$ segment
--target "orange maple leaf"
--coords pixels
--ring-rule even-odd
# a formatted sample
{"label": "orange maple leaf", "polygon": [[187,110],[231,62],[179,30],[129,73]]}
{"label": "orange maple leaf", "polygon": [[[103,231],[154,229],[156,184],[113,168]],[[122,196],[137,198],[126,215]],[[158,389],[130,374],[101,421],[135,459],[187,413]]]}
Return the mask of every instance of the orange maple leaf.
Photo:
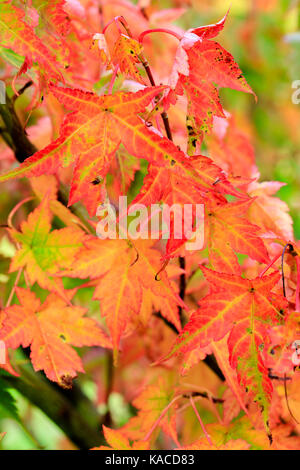
{"label": "orange maple leaf", "polygon": [[161,266],[161,254],[152,247],[153,241],[135,240],[134,244],[125,240],[101,240],[92,238],[85,242],[86,250],[82,250],[71,269],[61,273],[68,276],[84,278],[89,277],[95,280],[94,299],[100,300],[101,312],[105,318],[111,334],[114,348],[114,357],[116,362],[120,339],[129,324],[131,316],[137,317],[139,314],[144,294],[149,288],[157,306],[162,301],[162,315],[174,324],[179,332],[181,328],[178,313],[178,305],[186,307],[176,292],[166,273],[162,271],[159,282],[155,278]]}
{"label": "orange maple leaf", "polygon": [[43,149],[27,159],[20,167],[0,176],[0,182],[13,178],[25,176],[34,176],[55,173],[59,167],[66,167],[75,162],[69,200],[69,205],[80,200],[84,201],[91,215],[95,215],[95,211],[103,197],[101,190],[101,183],[108,171],[112,156],[121,141],[131,154],[172,170],[173,174],[177,176],[177,185],[181,178],[196,189],[212,189],[212,184],[216,182],[216,173],[221,177],[217,178],[219,186],[218,190],[239,197],[246,197],[238,191],[220,174],[221,170],[204,157],[187,158],[185,154],[177,148],[175,144],[168,139],[160,136],[158,132],[146,126],[144,122],[137,114],[143,112],[145,108],[156,95],[163,91],[165,87],[157,87],[147,88],[135,93],[120,93],[99,97],[92,93],[52,86],[49,88],[61,103],[74,111],[66,117],[61,129],[60,137]]}
{"label": "orange maple leaf", "polygon": [[[170,80],[170,84],[175,90],[177,94],[181,94],[186,93],[188,102],[188,127],[191,149],[196,147],[197,138],[202,140],[204,134],[210,132],[213,124],[213,118],[216,116],[225,118],[222,106],[220,102],[218,90],[215,84],[221,87],[226,87],[254,94],[250,87],[247,83],[242,73],[231,54],[216,42],[209,40],[218,35],[224,26],[227,15],[226,15],[219,23],[189,30],[185,33],[179,44],[176,55],[173,69]],[[174,99],[171,94],[166,100],[167,104]]]}
{"label": "orange maple leaf", "polygon": [[236,256],[234,252],[246,254],[259,262],[268,264],[269,260],[268,254],[265,245],[258,235],[260,228],[250,223],[245,216],[249,208],[253,202],[252,198],[248,200],[222,204],[217,205],[209,202],[206,206],[206,237],[209,250],[209,255],[212,266],[218,271],[232,274],[240,273],[241,269]]}
{"label": "orange maple leaf", "polygon": [[141,63],[139,57],[142,52],[143,47],[139,42],[121,33],[114,46],[112,53],[112,60],[115,65],[119,65],[121,72],[130,77],[143,84],[145,83],[141,76],[140,72],[137,67],[137,64]]}
{"label": "orange maple leaf", "polygon": [[239,276],[220,273],[201,267],[203,272],[211,287],[210,293],[200,301],[198,310],[192,316],[176,340],[172,349],[164,359],[167,359],[178,353],[186,353],[198,347],[204,347],[210,344],[212,340],[217,341],[221,339],[230,331],[228,342],[229,355],[231,367],[237,370],[239,383],[244,387],[261,407],[263,411],[264,422],[268,431],[268,412],[272,391],[272,384],[268,376],[268,370],[264,364],[261,352],[269,341],[268,328],[278,322],[286,305],[286,301],[282,296],[273,294],[272,290],[280,278],[279,273],[274,273],[268,276],[251,280],[243,278]]}
{"label": "orange maple leaf", "polygon": [[137,415],[130,419],[126,425],[122,428],[122,432],[131,439],[146,439],[149,433],[156,431],[160,428],[178,444],[176,425],[176,403],[168,408],[174,397],[174,388],[168,384],[166,379],[160,377],[155,385],[148,385],[132,402],[135,407],[139,410]]}
{"label": "orange maple leaf", "polygon": [[[223,171],[208,158],[204,156],[198,155],[187,159],[186,162],[177,162],[172,169],[157,166],[153,164],[149,165],[148,173],[144,180],[144,183],[138,196],[133,200],[129,209],[136,204],[142,204],[149,206],[157,202],[163,202],[171,207],[174,204],[179,205],[192,204],[194,208],[196,204],[202,204],[211,203],[216,198],[226,204],[226,199],[220,197],[221,194],[230,194],[242,199],[247,199],[247,196],[235,189],[227,179]],[[168,258],[178,255],[177,251],[187,240],[184,236],[177,240],[174,239],[172,231],[173,225],[171,224],[171,233],[167,244],[165,257]],[[267,253],[260,239],[252,236],[258,246],[252,246],[252,251],[254,254],[261,250],[260,260],[268,260]],[[255,229],[253,225],[249,225],[251,228],[251,236]],[[242,231],[239,235],[241,240],[244,238]],[[248,241],[248,251],[251,243],[252,242]],[[180,210],[177,215],[180,217]],[[181,214],[182,224],[183,218]]]}
{"label": "orange maple leaf", "polygon": [[0,339],[5,342],[6,347],[15,349],[21,346],[26,347],[31,346],[31,360],[35,371],[44,370],[47,377],[63,386],[68,386],[68,381],[77,375],[77,372],[84,372],[81,360],[70,344],[78,347],[87,346],[101,346],[107,348],[111,348],[111,343],[94,319],[84,318],[87,309],[75,306],[71,306],[54,294],[50,294],[42,305],[34,293],[22,288],[16,288],[16,292],[20,305],[14,305],[4,309],[1,313],[1,322]]}
{"label": "orange maple leaf", "polygon": [[114,430],[107,427],[103,425],[103,432],[106,440],[110,447],[106,446],[102,446],[93,448],[90,450],[146,450],[150,450],[149,442],[143,441],[136,441],[130,444],[129,439],[119,430]]}
{"label": "orange maple leaf", "polygon": [[[0,5],[0,42],[3,47],[11,48],[19,54],[26,57],[27,65],[32,65],[32,63],[37,63],[41,72],[47,75],[47,79],[55,82],[64,80],[63,79],[61,71],[63,68],[52,53],[34,32],[33,30],[24,20],[25,13],[20,9],[12,5],[11,2],[6,1],[2,1]],[[55,46],[58,47],[58,41]]]}
{"label": "orange maple leaf", "polygon": [[32,284],[36,282],[42,287],[51,291],[56,292],[66,300],[68,300],[65,293],[61,279],[56,276],[60,270],[69,268],[72,264],[76,255],[83,246],[83,242],[86,236],[82,230],[68,227],[50,232],[52,215],[49,206],[49,200],[50,196],[46,196],[35,210],[29,214],[27,221],[22,221],[20,231],[13,229],[9,229],[9,232],[14,241],[17,242],[18,249],[10,265],[10,272],[16,271],[20,268],[25,268],[28,275],[29,280]]}
{"label": "orange maple leaf", "polygon": [[195,442],[194,443],[184,447],[180,447],[179,450],[230,450],[228,451],[237,450],[249,450],[250,446],[250,444],[245,441],[246,440],[238,439],[232,439],[228,440],[225,444],[221,444],[219,445],[215,444],[211,445],[207,440],[206,438],[201,438]]}
{"label": "orange maple leaf", "polygon": [[68,114],[62,125],[59,138],[40,151],[31,156],[18,168],[0,177],[0,182],[16,177],[41,175],[55,173],[59,167],[66,167],[75,162],[69,200],[69,206],[81,199],[84,200],[90,214],[94,215],[102,197],[99,185],[103,180],[109,168],[111,157],[121,142],[125,145],[130,153],[139,157],[156,161],[160,164],[175,162],[176,158],[184,159],[185,157],[172,142],[147,128],[143,120],[138,116],[158,93],[163,91],[165,87],[158,87],[146,88],[136,93],[129,93],[119,92],[114,95],[98,96],[93,93],[79,90],[50,86],[51,90],[56,97],[67,109],[72,109],[73,113]]}
{"label": "orange maple leaf", "polygon": [[[247,178],[251,178],[257,175],[258,170],[255,164],[255,155],[254,148],[250,139],[246,132],[245,132],[237,126],[235,117],[225,111],[227,119],[215,117],[213,123],[213,132],[207,137],[206,142],[209,150],[209,154],[216,164],[220,166],[226,173]],[[240,158],[242,154],[244,158]]]}

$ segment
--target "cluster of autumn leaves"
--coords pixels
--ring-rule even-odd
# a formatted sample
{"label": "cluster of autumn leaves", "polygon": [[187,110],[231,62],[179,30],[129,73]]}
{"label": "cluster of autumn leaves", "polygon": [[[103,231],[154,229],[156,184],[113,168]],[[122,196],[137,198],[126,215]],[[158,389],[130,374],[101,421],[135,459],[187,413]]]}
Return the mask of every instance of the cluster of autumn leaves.
{"label": "cluster of autumn leaves", "polygon": [[[19,2],[0,0],[0,43],[25,59],[12,86],[29,74],[36,88],[30,105],[34,110],[43,95],[56,137],[19,166],[0,176],[0,182],[28,176],[34,197],[40,202],[17,230],[9,219],[9,234],[17,249],[10,266],[10,272],[18,272],[17,281],[0,318],[0,337],[8,348],[31,347],[31,360],[35,370],[43,370],[49,379],[66,386],[83,369],[82,360],[72,346],[99,346],[113,350],[114,361],[154,361],[161,377],[157,385],[151,384],[132,402],[139,412],[119,431],[104,429],[106,439],[112,448],[144,449],[154,447],[160,428],[181,448],[225,448],[248,449],[251,445],[266,448],[273,439],[277,448],[284,445],[299,446],[298,437],[287,438],[295,429],[295,422],[286,411],[284,398],[272,383],[272,375],[280,379],[294,376],[291,345],[297,338],[299,291],[296,266],[299,249],[293,240],[292,223],[285,204],[273,196],[281,185],[275,182],[259,183],[252,144],[221,104],[218,87],[227,87],[254,94],[230,53],[213,39],[224,29],[227,14],[219,23],[182,32],[176,29],[177,39],[171,38],[170,51],[163,51],[175,60],[165,85],[154,86],[154,78],[160,80],[159,67],[150,70],[141,42],[156,58],[158,45],[142,36],[136,20],[141,18],[144,31],[150,28],[144,12],[127,2],[102,2],[101,21],[108,25],[104,34],[95,28],[95,1],[84,9],[83,3],[33,0],[30,7],[20,7]],[[95,211],[107,193],[113,200],[129,191],[142,159],[148,162],[147,173],[132,203],[205,204],[205,246],[200,252],[185,251],[184,240],[169,239],[165,247],[152,240],[100,240],[95,235]],[[228,387],[222,399],[223,415],[221,423],[209,425],[209,435],[200,427],[194,443],[190,445],[187,432],[182,446],[178,437],[178,421],[184,430],[185,425],[177,410],[186,408],[185,400],[195,409],[195,390],[186,391],[179,375],[191,372],[207,354],[214,354]],[[87,315],[88,311],[72,299],[85,286],[93,288],[93,299],[99,301],[105,326]],[[58,181],[70,183],[69,210],[57,200]],[[85,225],[71,210],[78,201],[85,206],[90,217]],[[283,261],[286,289],[281,288],[280,255],[288,242]],[[173,139],[164,135],[165,112],[169,113]],[[42,304],[34,288],[35,283],[50,293]],[[77,287],[65,289],[65,278],[83,279]],[[138,338],[137,353],[130,357],[129,348]],[[199,155],[203,138],[207,149],[207,156]],[[177,279],[185,274],[185,293]],[[185,259],[185,268],[176,265],[179,256]],[[22,274],[27,287],[17,287]],[[99,93],[92,89],[97,82],[103,87]],[[193,380],[197,390],[206,385]],[[8,361],[5,369],[16,374]],[[172,118],[180,116],[173,129]],[[111,82],[100,81],[108,74]],[[206,398],[215,406],[209,392]],[[154,338],[153,325],[159,338]],[[179,14],[174,8],[173,17]]]}

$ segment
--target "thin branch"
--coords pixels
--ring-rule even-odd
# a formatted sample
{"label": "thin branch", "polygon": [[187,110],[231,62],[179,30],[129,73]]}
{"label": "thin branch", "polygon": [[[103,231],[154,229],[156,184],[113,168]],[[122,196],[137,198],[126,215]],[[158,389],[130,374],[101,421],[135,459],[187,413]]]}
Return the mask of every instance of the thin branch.
{"label": "thin branch", "polygon": [[[150,82],[151,86],[156,86],[151,69],[148,62],[142,54],[141,53],[138,57],[145,70]],[[167,113],[164,111],[161,115],[164,125],[166,132],[166,134],[169,140],[173,141],[172,133],[171,130]]]}
{"label": "thin branch", "polygon": [[5,305],[6,308],[10,306],[12,300],[17,286],[19,282],[23,269],[22,267],[18,269],[17,275],[15,281],[10,293],[7,301]]}
{"label": "thin branch", "polygon": [[[185,267],[186,267],[185,258],[183,257],[179,257],[179,264],[180,268],[184,271],[180,276],[180,286],[179,295],[182,300],[183,301],[184,301],[186,288],[186,284]],[[178,311],[181,323],[183,326],[183,319],[184,321],[183,314],[183,309],[180,305],[178,308]]]}
{"label": "thin branch", "polygon": [[[146,72],[150,82],[152,86],[156,86],[151,69],[147,61],[142,54],[139,58]],[[173,141],[173,138],[171,130],[167,113],[164,111],[161,115],[164,125],[167,136],[169,140]],[[186,278],[185,272],[180,275],[180,290],[179,297],[184,301],[186,285]],[[182,327],[183,325],[183,310],[181,306],[178,307],[178,312]],[[179,257],[179,262],[181,269],[185,269],[185,257]]]}
{"label": "thin branch", "polygon": [[25,84],[21,89],[17,91],[18,90],[14,90],[16,91],[16,93],[12,99],[13,102],[26,91],[29,87],[33,85],[33,81],[31,80],[26,83]]}
{"label": "thin branch", "polygon": [[288,410],[293,420],[298,424],[300,424],[299,422],[294,415],[290,407],[288,396],[287,387],[287,376],[285,372],[284,377],[284,386],[285,398]]}
{"label": "thin branch", "polygon": [[160,311],[158,311],[154,313],[154,317],[155,316],[161,319],[165,324],[167,326],[171,329],[174,333],[179,334],[179,332],[174,324],[169,321],[164,317],[162,315]]}
{"label": "thin branch", "polygon": [[281,259],[282,281],[283,291],[284,297],[286,297],[285,278],[284,271],[284,265],[283,267],[284,260],[284,256],[287,249],[288,249],[290,253],[293,253],[294,251],[293,245],[291,243],[288,243],[284,246]]}
{"label": "thin branch", "polygon": [[271,268],[276,261],[280,258],[281,254],[280,252],[279,254],[275,256],[262,272],[260,273],[259,277],[262,278],[267,271]]}
{"label": "thin branch", "polygon": [[119,23],[122,25],[126,32],[129,37],[132,37],[132,34],[130,30],[129,26],[127,22],[123,16],[120,15],[115,17],[108,22],[103,29],[102,33],[105,34],[105,33],[107,29],[111,24],[115,24],[120,34],[121,34],[121,30],[118,23]]}
{"label": "thin branch", "polygon": [[202,392],[194,391],[195,392],[190,392],[186,394],[183,394],[183,398],[187,398],[190,399],[190,397],[199,397],[208,399],[210,401],[215,404],[217,403],[222,404],[224,403],[224,399],[211,396],[211,395],[206,392]]}
{"label": "thin branch", "polygon": [[31,142],[28,138],[24,129],[15,111],[14,106],[14,102],[6,94],[6,104],[0,104],[0,115],[6,128],[1,133],[4,139],[7,144],[13,151],[17,160],[21,163],[25,161],[28,157],[34,154],[38,150]]}

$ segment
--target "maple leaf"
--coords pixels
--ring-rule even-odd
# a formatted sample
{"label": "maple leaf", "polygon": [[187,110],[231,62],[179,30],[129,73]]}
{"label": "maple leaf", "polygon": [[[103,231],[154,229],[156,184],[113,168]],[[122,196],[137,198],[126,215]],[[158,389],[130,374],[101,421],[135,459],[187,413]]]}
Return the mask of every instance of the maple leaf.
{"label": "maple leaf", "polygon": [[[247,416],[243,416],[238,419],[232,421],[229,426],[224,427],[221,431],[225,439],[228,437],[228,429],[230,434],[236,438],[244,440],[251,445],[251,450],[270,450],[270,442],[266,433],[264,429],[260,426],[254,426],[253,422]],[[272,430],[274,441],[276,438],[276,429]],[[219,433],[219,429],[213,424],[217,433]],[[257,417],[252,415],[252,419]]]}
{"label": "maple leaf", "polygon": [[262,232],[265,233],[285,238],[287,240],[292,240],[294,239],[292,218],[288,212],[289,209],[286,203],[278,198],[273,196],[281,187],[285,186],[285,183],[273,181],[259,183],[257,182],[251,182],[247,190],[250,196],[254,198],[254,203],[249,209],[249,217],[252,222],[260,227]]}
{"label": "maple leaf", "polygon": [[14,305],[3,310],[1,314],[1,320],[0,339],[4,341],[7,347],[15,349],[21,346],[26,347],[31,346],[31,360],[35,371],[44,370],[47,377],[63,386],[68,386],[69,379],[76,376],[78,372],[84,372],[81,360],[70,344],[78,347],[87,346],[99,346],[110,348],[111,344],[109,339],[105,336],[95,320],[84,317],[86,309],[69,305],[54,294],[50,294],[42,305],[34,293],[22,288],[16,288],[16,292],[20,305]]}
{"label": "maple leaf", "polygon": [[34,5],[42,16],[47,24],[48,23],[63,37],[70,33],[71,29],[71,24],[70,19],[67,13],[64,9],[67,3],[66,0],[34,0]]}
{"label": "maple leaf", "polygon": [[[111,182],[107,181],[107,189],[111,199],[115,199],[121,195],[126,195],[130,187],[134,180],[136,173],[140,168],[140,161],[138,158],[131,155],[123,148],[121,148],[115,152],[115,158],[112,160],[110,168],[109,173],[113,175],[113,179]],[[111,196],[112,192],[113,196]]]}
{"label": "maple leaf", "polygon": [[224,437],[227,438],[228,432],[233,435],[238,439],[242,439],[251,445],[251,450],[278,450],[299,449],[299,436],[291,436],[293,427],[289,423],[283,424],[281,423],[272,429],[273,442],[271,446],[263,429],[259,428],[253,429],[253,425],[249,419],[245,416],[241,418],[233,421],[226,429]]}
{"label": "maple leaf", "polygon": [[[268,254],[263,242],[256,234],[260,229],[243,217],[254,200],[249,199],[227,204],[226,199],[217,196],[216,188],[220,194],[233,193],[245,199],[242,194],[233,188],[219,167],[215,166],[207,157],[198,156],[191,158],[190,165],[194,164],[194,168],[201,176],[201,182],[192,177],[186,178],[171,170],[150,165],[148,174],[144,180],[144,184],[139,194],[133,201],[129,209],[136,204],[142,204],[149,206],[158,201],[162,201],[170,206],[174,204],[204,204],[206,211],[205,224],[207,244],[209,248],[210,260],[215,269],[231,273],[242,272],[233,249],[240,253],[248,254],[251,258],[263,263],[269,263]],[[175,241],[171,235],[167,245],[165,257],[176,256],[178,250],[186,241],[186,237]]]}
{"label": "maple leaf", "polygon": [[240,273],[241,269],[234,251],[245,254],[261,263],[269,263],[269,257],[263,242],[258,235],[259,229],[260,228],[250,223],[244,216],[254,201],[250,199],[249,200],[234,202],[220,205],[208,203],[206,206],[206,237],[209,250],[209,255],[212,266],[219,271],[229,273]]}
{"label": "maple leaf", "polygon": [[225,194],[229,194],[241,198],[248,197],[236,190],[228,181],[224,172],[219,167],[214,164],[210,158],[201,155],[197,155],[176,163],[171,168],[167,168],[153,164],[149,164],[148,173],[144,180],[144,184],[139,194],[133,201],[131,205],[138,203],[148,206],[158,201],[163,201],[167,204],[171,205],[174,203],[183,204],[204,202],[207,197],[212,197],[214,193],[219,192]]}
{"label": "maple leaf", "polygon": [[135,240],[133,244],[125,240],[100,240],[93,238],[85,242],[86,249],[79,253],[72,268],[62,273],[67,276],[84,278],[89,277],[96,280],[96,285],[94,293],[94,299],[100,300],[101,312],[105,318],[112,337],[114,349],[114,358],[116,363],[120,339],[130,321],[130,317],[139,315],[144,291],[149,289],[156,300],[155,304],[162,303],[161,313],[180,330],[181,328],[178,313],[178,306],[187,307],[176,293],[165,272],[161,273],[159,282],[154,279],[161,266],[161,257],[159,252],[152,248],[153,241]]}
{"label": "maple leaf", "polygon": [[[8,351],[5,345],[4,346],[4,353],[3,350],[3,344],[0,344],[0,352],[3,358],[3,354],[4,354],[5,362],[4,364],[2,363],[0,363],[0,369],[2,369],[6,371],[12,375],[16,376],[16,377],[20,375],[13,369],[13,368],[10,362]],[[0,316],[0,331],[2,327],[1,320],[1,314]]]}
{"label": "maple leaf", "polygon": [[246,440],[238,439],[232,439],[228,440],[225,444],[221,444],[219,445],[215,444],[211,445],[207,440],[206,438],[201,438],[192,444],[184,447],[180,447],[179,450],[230,450],[228,451],[237,450],[249,450],[250,446],[250,444],[245,441]]}
{"label": "maple leaf", "polygon": [[[300,439],[298,435],[294,435],[294,426],[289,423],[282,423],[275,428],[273,434],[274,440],[274,444],[272,445],[272,449],[277,450],[295,450],[299,449],[300,443]],[[298,388],[297,391],[298,393]]]}
{"label": "maple leaf", "polygon": [[[126,23],[128,24],[131,31],[135,38],[142,30],[147,29],[149,23],[142,12],[140,6],[127,1],[128,0],[104,0],[102,6],[103,20],[104,24],[108,23],[111,20],[117,16],[121,16],[126,19]],[[105,33],[108,38],[109,42],[113,42],[117,35],[113,28],[111,28]]]}
{"label": "maple leaf", "polygon": [[59,167],[66,167],[75,162],[69,200],[69,205],[74,203],[81,199],[85,200],[88,209],[91,215],[95,215],[95,211],[101,200],[99,185],[94,184],[95,180],[102,181],[108,171],[111,158],[121,141],[130,153],[141,158],[153,160],[162,165],[175,163],[176,158],[184,160],[185,156],[172,142],[148,129],[142,120],[136,115],[143,111],[153,98],[166,87],[158,87],[146,88],[136,93],[128,93],[120,92],[114,95],[98,96],[93,93],[51,86],[51,91],[64,106],[75,111],[66,117],[61,129],[60,137],[43,149],[27,159],[20,167],[0,177],[0,182],[16,177],[55,173]]}
{"label": "maple leaf", "polygon": [[21,222],[21,230],[9,229],[9,232],[14,241],[17,242],[19,248],[11,262],[10,268],[10,272],[16,271],[20,268],[25,267],[30,283],[38,282],[40,286],[51,291],[56,292],[65,299],[67,299],[61,279],[54,276],[62,269],[66,269],[71,266],[76,255],[83,246],[83,242],[85,235],[83,231],[72,227],[68,227],[50,232],[52,215],[49,206],[49,196],[46,196],[35,210],[29,214],[27,221]]}
{"label": "maple leaf", "polygon": [[[226,87],[254,94],[242,74],[232,55],[216,42],[209,40],[216,36],[223,29],[227,15],[218,24],[192,29],[187,31],[181,40],[177,50],[173,69],[170,79],[170,84],[175,90],[177,94],[181,94],[186,93],[188,104],[188,128],[190,139],[191,147],[196,147],[196,143],[197,139],[202,140],[204,134],[209,132],[212,128],[214,116],[225,117],[221,103],[220,104],[219,94],[215,84],[221,87]],[[166,99],[167,106],[173,99],[170,94]]]}
{"label": "maple leaf", "polygon": [[104,34],[100,33],[96,33],[93,37],[93,41],[91,47],[92,50],[97,50],[97,52],[99,56],[100,61],[106,68],[110,68],[112,67],[110,54],[107,42]]}
{"label": "maple leaf", "polygon": [[178,177],[183,179],[197,188],[202,188],[212,189],[212,184],[216,182],[216,174],[220,176],[218,190],[239,197],[246,197],[225,180],[220,170],[204,157],[190,159],[169,140],[161,136],[153,130],[147,128],[143,121],[137,116],[164,87],[158,87],[146,88],[136,93],[119,93],[112,95],[98,97],[92,93],[51,86],[51,90],[61,103],[75,111],[66,117],[61,129],[60,137],[45,148],[31,156],[18,168],[0,176],[0,182],[16,177],[55,173],[59,167],[66,167],[75,162],[74,170],[69,199],[69,205],[83,199],[91,215],[95,215],[96,209],[103,198],[99,186],[96,182],[101,183],[109,168],[111,158],[121,141],[132,155],[149,160],[159,166],[163,166],[172,170]]}
{"label": "maple leaf", "polygon": [[61,67],[52,53],[42,41],[36,35],[31,27],[23,21],[24,17],[24,12],[7,1],[1,0],[0,5],[0,43],[5,47],[10,48],[19,54],[26,57],[27,64],[37,63],[40,71],[47,76],[47,79],[54,82],[64,80],[60,71]]}
{"label": "maple leaf", "polygon": [[243,386],[261,407],[263,411],[264,422],[268,431],[268,410],[272,392],[272,385],[262,358],[261,352],[269,341],[268,328],[272,326],[272,321],[276,323],[286,305],[285,299],[281,296],[273,294],[272,290],[280,278],[279,273],[274,273],[268,276],[251,280],[243,278],[239,276],[220,273],[201,267],[203,272],[211,287],[210,293],[200,301],[198,310],[192,314],[190,320],[178,337],[172,349],[164,359],[168,359],[175,354],[188,352],[197,347],[206,347],[212,340],[217,341],[221,339],[230,331],[228,342],[230,365],[237,370],[239,383]]}
{"label": "maple leaf", "polygon": [[210,346],[209,346],[205,348],[197,348],[190,351],[184,355],[184,359],[181,366],[180,370],[180,374],[184,376],[185,375],[189,372],[192,367],[198,364],[205,359],[206,355],[212,353]]}
{"label": "maple leaf", "polygon": [[230,424],[240,413],[241,409],[240,405],[231,389],[232,388],[227,388],[224,393],[222,397],[223,401],[224,399],[223,406],[223,423],[226,425]]}
{"label": "maple leaf", "polygon": [[[128,210],[129,214],[135,204],[142,204],[149,206],[157,202],[163,202],[171,207],[174,204],[183,206],[186,204],[192,204],[194,208],[196,204],[206,204],[209,200],[211,201],[221,194],[230,194],[242,199],[248,199],[246,195],[236,190],[229,182],[221,169],[215,165],[209,158],[200,155],[189,158],[182,165],[178,162],[172,169],[157,166],[150,163],[141,191],[132,202]],[[188,240],[183,236],[180,240],[175,239],[172,232],[173,224],[171,224],[171,232],[167,244],[165,258],[169,258],[178,255],[177,250]],[[255,245],[252,249],[253,252],[263,250],[260,259],[268,259],[266,251],[261,241],[255,236],[255,240],[258,245],[255,251]],[[255,227],[251,225],[252,229],[251,234]],[[242,232],[239,237],[242,238]]]}
{"label": "maple leaf", "polygon": [[283,325],[276,325],[270,333],[270,338],[272,349],[274,354],[266,354],[265,359],[269,367],[274,375],[287,374],[295,369],[295,362],[298,362],[298,348],[295,347],[300,338],[299,324],[300,320],[300,312],[295,311],[291,311],[285,316]]}
{"label": "maple leaf", "polygon": [[88,236],[84,241],[84,249],[81,250],[76,258],[76,263],[70,267],[68,271],[61,273],[73,277],[78,277],[84,279],[88,277],[92,279],[96,279],[104,275],[108,271],[112,269],[118,258],[127,248],[126,243],[123,241],[111,239],[107,240],[102,240],[92,236]]}
{"label": "maple leaf", "polygon": [[52,214],[58,217],[63,221],[66,226],[77,228],[81,225],[80,219],[65,206],[61,202],[57,200],[58,190],[58,181],[54,175],[42,175],[38,177],[34,177],[30,178],[30,184],[35,194],[41,202],[45,197],[49,197],[49,207]]}
{"label": "maple leaf", "polygon": [[[234,396],[236,400],[235,401],[231,400],[228,406],[236,410],[235,403],[238,407],[237,415],[241,408],[247,415],[249,414],[247,408],[245,404],[245,394],[240,385],[238,381],[237,371],[231,367],[229,359],[229,355],[227,343],[228,341],[228,334],[220,340],[216,342],[212,341],[212,350],[214,354],[218,364],[223,374],[230,389],[228,389]],[[224,416],[228,414],[227,402],[225,401],[223,408]]]}
{"label": "maple leaf", "polygon": [[137,41],[123,34],[120,34],[118,39],[115,44],[112,54],[112,59],[115,65],[119,65],[120,71],[127,76],[128,76],[143,84],[145,83],[141,76],[140,72],[137,67],[140,62],[139,56],[142,52],[142,45]]}
{"label": "maple leaf", "polygon": [[[105,316],[107,324],[111,333],[114,347],[114,362],[117,363],[118,348],[121,336],[125,329],[131,315],[138,315],[140,309],[142,298],[142,288],[136,276],[136,269],[131,269],[135,254],[131,249],[133,257],[129,257],[127,253],[120,254],[116,265],[101,279],[96,287],[94,294],[94,299],[100,300],[101,310],[102,315]],[[107,295],[109,291],[111,295]]]}
{"label": "maple leaf", "polygon": [[165,378],[160,377],[155,385],[149,385],[133,400],[132,404],[139,410],[137,416],[131,418],[127,424],[122,428],[122,432],[130,438],[136,440],[145,438],[156,422],[168,436],[169,435],[177,444],[176,417],[175,411],[176,409],[176,404],[170,407],[164,415],[166,409],[174,397],[174,389],[167,383]]}
{"label": "maple leaf", "polygon": [[[220,166],[228,174],[251,178],[255,176],[258,172],[255,162],[255,155],[253,146],[248,135],[236,125],[235,117],[224,111],[226,119],[222,118],[214,117],[213,124],[213,132],[207,137],[206,141],[210,156],[216,164]],[[242,154],[244,158],[240,158]]]}
{"label": "maple leaf", "polygon": [[[179,305],[183,306],[184,305],[178,295],[178,284],[168,278],[169,273],[167,271],[166,275],[160,276],[160,280],[153,282],[153,272],[149,278],[149,288],[147,288],[148,280],[140,281],[142,284],[141,303],[137,315],[130,318],[130,328],[142,325],[145,327],[149,327],[150,320],[153,313],[158,313],[169,322],[174,325],[177,331],[181,331],[181,325],[178,310]],[[149,261],[153,255],[157,259],[154,261],[158,262],[158,258],[157,253],[148,251]],[[140,267],[139,275],[141,276],[141,273],[144,267],[149,271],[146,265]],[[163,281],[159,287],[158,285],[159,281]]]}
{"label": "maple leaf", "polygon": [[150,450],[149,442],[143,441],[137,441],[130,444],[129,439],[120,431],[111,429],[103,425],[103,432],[106,440],[110,447],[104,446],[97,447],[92,449],[93,450]]}

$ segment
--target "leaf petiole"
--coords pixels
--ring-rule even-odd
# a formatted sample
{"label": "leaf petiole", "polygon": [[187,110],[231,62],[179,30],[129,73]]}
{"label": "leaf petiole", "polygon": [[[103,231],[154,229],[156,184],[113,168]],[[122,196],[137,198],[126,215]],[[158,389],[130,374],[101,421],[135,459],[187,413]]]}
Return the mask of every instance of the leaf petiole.
{"label": "leaf petiole", "polygon": [[146,30],[139,35],[138,40],[141,44],[142,43],[145,36],[149,34],[151,34],[155,32],[160,32],[168,34],[173,36],[180,41],[182,39],[182,35],[179,34],[172,30],[164,28],[156,28],[152,29]]}

